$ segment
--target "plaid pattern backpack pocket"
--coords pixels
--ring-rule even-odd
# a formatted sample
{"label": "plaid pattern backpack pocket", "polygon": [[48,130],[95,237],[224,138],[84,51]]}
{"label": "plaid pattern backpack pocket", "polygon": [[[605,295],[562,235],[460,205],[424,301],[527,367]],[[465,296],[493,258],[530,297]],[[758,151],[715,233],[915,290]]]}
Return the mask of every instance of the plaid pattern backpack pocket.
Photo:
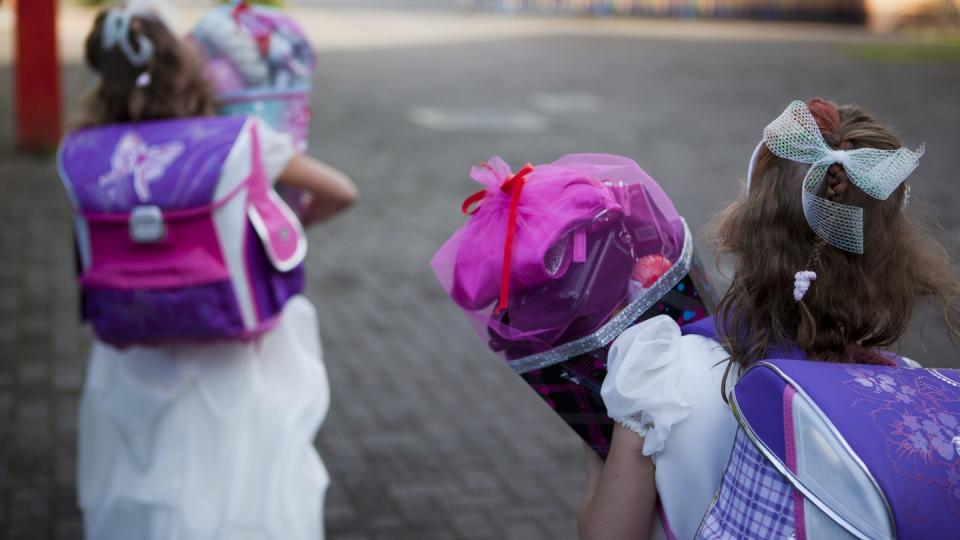
{"label": "plaid pattern backpack pocket", "polygon": [[705,540],[720,540],[750,538],[787,538],[794,534],[795,526],[793,512],[793,488],[782,475],[768,465],[764,457],[741,429],[736,433],[733,451],[720,487],[713,504],[703,519],[697,538]]}

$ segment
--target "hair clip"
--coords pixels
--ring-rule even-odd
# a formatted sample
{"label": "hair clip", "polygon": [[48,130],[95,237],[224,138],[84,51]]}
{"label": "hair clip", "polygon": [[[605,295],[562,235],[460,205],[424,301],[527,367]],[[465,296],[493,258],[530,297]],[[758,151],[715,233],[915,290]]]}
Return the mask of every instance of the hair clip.
{"label": "hair clip", "polygon": [[793,295],[796,302],[800,302],[804,297],[810,288],[812,284],[817,278],[816,272],[806,270],[808,271],[800,271],[795,274],[795,278]]}
{"label": "hair clip", "polygon": [[140,33],[137,37],[138,51],[134,51],[129,30],[133,14],[121,8],[113,8],[108,11],[102,27],[102,38],[101,45],[104,50],[109,50],[118,45],[133,67],[141,67],[146,65],[153,56],[154,48],[153,43],[145,36]]}

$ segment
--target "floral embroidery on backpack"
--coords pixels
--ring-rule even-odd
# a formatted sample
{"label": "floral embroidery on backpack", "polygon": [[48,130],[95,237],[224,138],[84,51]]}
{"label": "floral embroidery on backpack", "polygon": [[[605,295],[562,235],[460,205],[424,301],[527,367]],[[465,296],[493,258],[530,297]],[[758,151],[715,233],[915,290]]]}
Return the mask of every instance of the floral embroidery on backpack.
{"label": "floral embroidery on backpack", "polygon": [[[844,369],[852,378],[845,384],[864,398],[853,402],[854,408],[871,419],[879,432],[883,434],[891,470],[922,485],[914,495],[920,499],[933,487],[947,488],[948,500],[941,501],[960,517],[960,417],[956,412],[960,403],[954,387],[940,375],[933,377],[915,377],[911,370],[885,370],[881,373],[858,366]],[[918,505],[917,512],[923,512]]]}

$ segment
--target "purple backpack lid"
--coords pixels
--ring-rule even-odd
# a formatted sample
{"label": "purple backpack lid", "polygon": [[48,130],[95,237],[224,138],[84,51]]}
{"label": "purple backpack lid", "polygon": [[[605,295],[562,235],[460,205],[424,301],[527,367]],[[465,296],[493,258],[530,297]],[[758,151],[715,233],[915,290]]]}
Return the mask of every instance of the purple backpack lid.
{"label": "purple backpack lid", "polygon": [[787,462],[783,433],[788,421],[777,406],[788,389],[812,405],[866,469],[886,501],[898,538],[945,538],[960,533],[960,371],[790,360],[765,360],[748,369],[734,388],[734,401],[744,423],[783,464]]}
{"label": "purple backpack lid", "polygon": [[69,134],[61,144],[58,159],[61,176],[77,210],[86,213],[125,213],[137,206],[147,204],[157,206],[164,210],[180,210],[212,204],[223,166],[247,118],[243,117],[202,117],[194,118],[111,125],[82,129]]}
{"label": "purple backpack lid", "polygon": [[[894,357],[900,367],[858,364],[843,364],[807,360],[803,352],[794,346],[785,346],[772,351],[769,357],[746,370],[734,389],[732,401],[744,425],[772,455],[767,456],[785,466],[789,461],[785,433],[793,429],[781,406],[788,391],[813,405],[843,443],[863,465],[888,506],[898,538],[940,538],[960,535],[960,371],[940,369],[910,369],[902,358]],[[681,330],[686,335],[698,335],[716,340],[718,335],[714,319],[710,317],[685,326]]]}

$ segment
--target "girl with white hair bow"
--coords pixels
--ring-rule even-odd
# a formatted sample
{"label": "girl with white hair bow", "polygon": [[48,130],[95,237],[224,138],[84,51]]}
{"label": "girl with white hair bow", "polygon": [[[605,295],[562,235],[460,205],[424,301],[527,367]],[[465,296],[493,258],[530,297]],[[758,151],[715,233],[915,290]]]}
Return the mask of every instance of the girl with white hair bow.
{"label": "girl with white hair bow", "polygon": [[[769,358],[892,365],[897,357],[889,351],[906,331],[915,304],[925,297],[941,301],[948,328],[960,328],[960,282],[945,250],[914,221],[907,210],[908,190],[905,182],[917,166],[924,149],[905,149],[891,131],[857,106],[839,106],[819,99],[807,103],[795,101],[767,127],[749,165],[747,193],[722,212],[717,223],[717,252],[732,259],[734,276],[712,323],[698,331],[682,331],[674,321],[661,315],[626,330],[611,347],[602,394],[610,415],[617,423],[608,460],[603,463],[588,451],[588,481],[579,520],[582,538],[714,538],[702,520],[718,489],[738,425],[724,399],[744,368]],[[741,538],[788,538],[794,531],[777,529],[777,522],[759,515],[755,522],[769,528],[741,531]]]}

